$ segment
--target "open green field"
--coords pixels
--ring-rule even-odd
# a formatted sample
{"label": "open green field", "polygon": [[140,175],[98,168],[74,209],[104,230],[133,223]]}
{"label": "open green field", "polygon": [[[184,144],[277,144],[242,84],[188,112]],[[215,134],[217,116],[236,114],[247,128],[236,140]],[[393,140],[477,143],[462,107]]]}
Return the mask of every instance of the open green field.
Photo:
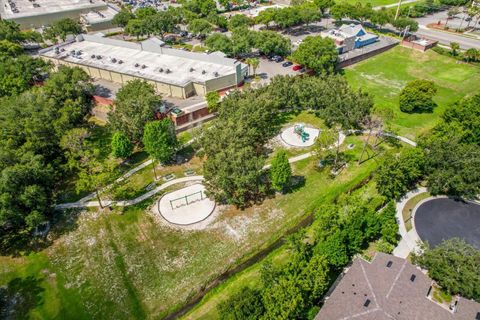
{"label": "open green field", "polygon": [[[468,95],[479,91],[480,75],[480,68],[472,65],[458,62],[451,58],[443,56],[431,51],[423,53],[401,47],[396,47],[389,51],[345,69],[345,75],[352,86],[356,88],[360,88],[374,95],[375,104],[379,108],[389,109],[393,111],[394,117],[391,123],[392,127],[401,135],[414,139],[434,126],[445,109],[454,102]],[[400,111],[398,103],[400,90],[410,81],[416,79],[426,79],[434,81],[438,89],[438,93],[434,99],[439,106],[430,114],[407,114]]]}
{"label": "open green field", "polygon": [[369,3],[374,7],[379,6],[383,6],[398,3],[398,0],[342,0],[337,2],[344,2],[352,4],[360,3],[365,4]]}

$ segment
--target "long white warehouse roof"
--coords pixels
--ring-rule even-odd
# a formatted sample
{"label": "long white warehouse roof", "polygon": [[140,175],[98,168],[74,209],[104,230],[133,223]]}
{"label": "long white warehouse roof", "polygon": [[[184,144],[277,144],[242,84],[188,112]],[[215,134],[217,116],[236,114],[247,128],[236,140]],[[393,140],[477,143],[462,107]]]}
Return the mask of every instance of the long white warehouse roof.
{"label": "long white warehouse roof", "polygon": [[1,7],[0,8],[1,17],[4,19],[12,19],[43,15],[48,14],[72,11],[79,11],[91,9],[100,9],[106,7],[106,2],[99,0],[35,0],[31,1],[27,0],[0,0]]}
{"label": "long white warehouse roof", "polygon": [[95,35],[80,35],[77,40],[55,47],[48,48],[39,52],[42,56],[59,59],[64,61],[111,71],[175,85],[184,86],[191,82],[201,83],[216,78],[236,74],[237,65],[240,64],[242,69],[247,67],[236,60],[225,58],[223,54],[215,53],[210,54],[189,52],[181,50],[161,47],[161,42],[154,37],[140,43],[136,43],[106,38]]}

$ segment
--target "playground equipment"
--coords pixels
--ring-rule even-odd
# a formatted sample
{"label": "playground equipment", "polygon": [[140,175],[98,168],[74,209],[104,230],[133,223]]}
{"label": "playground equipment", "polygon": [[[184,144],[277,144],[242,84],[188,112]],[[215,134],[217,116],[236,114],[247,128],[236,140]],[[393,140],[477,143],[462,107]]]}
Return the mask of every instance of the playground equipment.
{"label": "playground equipment", "polygon": [[306,132],[305,131],[305,127],[303,124],[299,124],[294,126],[294,132],[298,135],[299,135],[303,143],[310,139],[310,134]]}
{"label": "playground equipment", "polygon": [[174,199],[170,200],[169,199],[171,208],[173,210],[185,206],[187,206],[198,201],[200,201],[206,198],[206,197],[203,190],[200,191],[196,192]]}

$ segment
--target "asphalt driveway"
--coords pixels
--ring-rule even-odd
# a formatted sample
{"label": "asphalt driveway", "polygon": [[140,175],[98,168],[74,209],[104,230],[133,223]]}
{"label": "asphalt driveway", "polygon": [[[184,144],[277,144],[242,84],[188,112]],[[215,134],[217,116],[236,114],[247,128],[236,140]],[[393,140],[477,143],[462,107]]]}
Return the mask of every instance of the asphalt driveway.
{"label": "asphalt driveway", "polygon": [[449,198],[433,199],[422,204],[417,208],[414,218],[415,227],[418,234],[423,241],[427,241],[433,248],[443,241],[455,237],[462,238],[468,243],[480,249],[480,205],[470,202],[457,201]]}

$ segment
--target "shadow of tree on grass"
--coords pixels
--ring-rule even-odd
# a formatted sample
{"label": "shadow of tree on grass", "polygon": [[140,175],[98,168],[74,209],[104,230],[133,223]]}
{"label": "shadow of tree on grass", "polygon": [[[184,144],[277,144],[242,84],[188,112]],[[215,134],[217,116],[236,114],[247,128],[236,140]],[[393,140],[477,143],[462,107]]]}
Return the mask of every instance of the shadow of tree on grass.
{"label": "shadow of tree on grass", "polygon": [[30,311],[36,307],[43,304],[43,299],[42,294],[45,289],[40,285],[43,280],[31,276],[24,278],[16,278],[10,281],[6,286],[0,287],[0,319],[27,319]]}

